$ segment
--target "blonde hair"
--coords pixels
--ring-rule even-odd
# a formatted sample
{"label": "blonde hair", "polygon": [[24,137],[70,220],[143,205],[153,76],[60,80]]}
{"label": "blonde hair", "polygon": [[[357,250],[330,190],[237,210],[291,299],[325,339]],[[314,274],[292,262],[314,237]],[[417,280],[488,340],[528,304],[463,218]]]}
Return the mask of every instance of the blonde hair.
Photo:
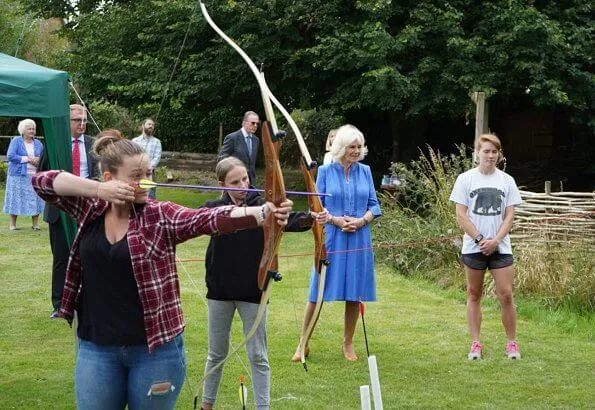
{"label": "blonde hair", "polygon": [[355,142],[356,142],[362,146],[358,160],[359,162],[366,157],[368,150],[365,144],[365,139],[362,132],[354,126],[349,124],[347,124],[338,128],[332,145],[330,151],[332,157],[335,162],[339,162],[345,155],[346,147]]}
{"label": "blonde hair", "polygon": [[216,176],[218,181],[224,183],[225,179],[227,175],[231,170],[237,166],[244,167],[242,168],[247,169],[245,164],[239,159],[235,157],[231,156],[232,157],[227,157],[218,162],[215,169]]}
{"label": "blonde hair", "polygon": [[336,136],[337,130],[338,129],[331,129],[328,134],[327,137],[325,145],[325,149],[326,151],[330,151],[332,145],[331,138],[333,138]]}
{"label": "blonde hair", "polygon": [[474,147],[476,152],[480,151],[482,143],[488,142],[494,145],[494,146],[498,151],[498,164],[505,160],[500,139],[494,134],[481,134],[475,142]]}
{"label": "blonde hair", "polygon": [[27,127],[32,125],[32,126],[36,128],[36,122],[31,119],[25,119],[21,121],[20,121],[17,128],[19,133],[19,135],[23,136]]}
{"label": "blonde hair", "polygon": [[119,166],[122,165],[124,158],[145,154],[141,146],[129,140],[123,138],[120,132],[114,129],[106,129],[97,136],[93,144],[93,151],[100,161],[102,171],[108,171],[112,173],[116,173]]}

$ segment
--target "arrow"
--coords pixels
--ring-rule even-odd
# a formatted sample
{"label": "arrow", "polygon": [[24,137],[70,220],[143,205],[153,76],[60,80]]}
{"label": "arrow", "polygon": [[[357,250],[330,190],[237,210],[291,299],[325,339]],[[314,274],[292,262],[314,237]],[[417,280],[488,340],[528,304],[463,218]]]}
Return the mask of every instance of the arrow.
{"label": "arrow", "polygon": [[364,303],[360,299],[359,304],[359,312],[361,316],[365,340],[367,356],[368,356],[368,365],[372,388],[372,392],[375,410],[383,410],[383,405],[378,370],[376,356],[374,355],[370,355],[364,317],[365,317],[365,307]]}
{"label": "arrow", "polygon": [[[240,188],[221,187],[211,186],[180,184],[175,184],[157,183],[151,180],[141,179],[137,184],[137,186],[143,189],[149,189],[157,187],[174,188],[184,188],[204,190],[229,191],[246,192],[257,192],[264,193],[265,189],[247,188],[248,189]],[[290,195],[307,196],[324,196],[331,197],[333,194],[325,193],[319,193],[296,191],[286,191],[286,194]]]}
{"label": "arrow", "polygon": [[240,402],[242,406],[242,410],[246,410],[246,405],[248,392],[246,387],[245,384],[245,380],[243,375],[241,375],[239,379],[240,384],[239,391]]}
{"label": "arrow", "polygon": [[367,357],[371,357],[370,356],[368,341],[366,329],[365,320],[365,306],[364,304],[360,299],[359,304],[359,311],[362,321],[363,330],[364,334]]}

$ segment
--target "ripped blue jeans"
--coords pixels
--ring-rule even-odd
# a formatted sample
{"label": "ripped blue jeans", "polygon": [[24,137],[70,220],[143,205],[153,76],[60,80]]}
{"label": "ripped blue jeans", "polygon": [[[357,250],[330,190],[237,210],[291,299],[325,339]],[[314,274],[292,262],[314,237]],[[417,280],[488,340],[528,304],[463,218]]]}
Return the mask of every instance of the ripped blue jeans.
{"label": "ripped blue jeans", "polygon": [[173,409],[184,382],[186,363],[184,347],[183,334],[179,334],[170,342],[160,346],[150,355],[146,345],[124,346],[104,346],[80,339],[75,372],[75,389],[77,409],[82,410],[124,409],[128,405],[129,410],[144,409]]}

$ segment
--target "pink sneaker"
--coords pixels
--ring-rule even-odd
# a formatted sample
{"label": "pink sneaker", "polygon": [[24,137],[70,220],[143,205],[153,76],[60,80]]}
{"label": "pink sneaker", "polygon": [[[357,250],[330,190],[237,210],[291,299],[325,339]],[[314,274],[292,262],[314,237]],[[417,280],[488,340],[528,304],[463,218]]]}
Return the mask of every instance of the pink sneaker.
{"label": "pink sneaker", "polygon": [[473,341],[468,357],[469,360],[478,360],[482,358],[482,346],[480,342],[478,341]]}
{"label": "pink sneaker", "polygon": [[506,347],[506,353],[508,358],[516,360],[521,358],[520,350],[516,341],[509,341]]}

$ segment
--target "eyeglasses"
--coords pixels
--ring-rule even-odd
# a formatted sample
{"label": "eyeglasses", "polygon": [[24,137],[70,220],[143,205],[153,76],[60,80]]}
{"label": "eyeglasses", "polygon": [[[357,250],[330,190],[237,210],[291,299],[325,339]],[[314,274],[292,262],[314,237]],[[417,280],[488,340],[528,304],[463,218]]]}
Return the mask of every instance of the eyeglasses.
{"label": "eyeglasses", "polygon": [[70,119],[71,122],[74,122],[78,124],[87,124],[87,120],[85,119],[75,118],[77,119]]}
{"label": "eyeglasses", "polygon": [[245,121],[248,123],[254,126],[258,126],[260,123],[260,121]]}

